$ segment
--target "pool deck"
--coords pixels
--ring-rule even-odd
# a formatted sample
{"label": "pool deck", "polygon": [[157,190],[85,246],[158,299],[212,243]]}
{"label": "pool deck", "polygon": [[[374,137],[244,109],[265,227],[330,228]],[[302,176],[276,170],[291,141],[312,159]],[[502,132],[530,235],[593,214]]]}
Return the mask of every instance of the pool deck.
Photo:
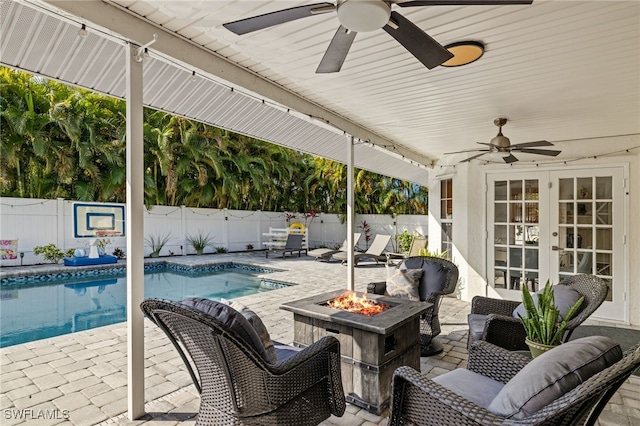
{"label": "pool deck", "polygon": [[[130,422],[126,416],[127,405],[126,324],[118,324],[0,349],[0,402],[2,425],[26,424],[49,425],[59,424],[82,425],[194,425],[199,403],[199,397],[177,353],[161,331],[145,318],[145,383],[146,417]],[[263,252],[160,258],[187,265],[230,261],[273,268],[281,271],[268,274],[269,279],[296,284],[290,287],[235,299],[253,309],[263,320],[273,339],[286,343],[293,342],[293,313],[279,309],[281,304],[311,295],[345,287],[347,268],[339,263],[317,262],[309,256],[266,259]],[[469,311],[469,303],[446,296],[440,311],[442,333],[438,338],[445,348],[444,352],[435,356],[421,358],[421,372],[432,377],[465,365],[467,356],[466,345],[467,334],[466,317]],[[612,398],[598,421],[601,426],[640,426],[640,377],[632,376]],[[321,424],[326,426],[337,425],[361,426],[386,425],[388,412],[379,417],[350,404],[342,418],[332,417]],[[366,291],[367,282],[384,280],[386,276],[384,266],[363,261],[355,270],[355,290]],[[51,265],[3,268],[0,277],[36,270],[47,273],[69,267]],[[603,324],[593,321],[588,324]]]}

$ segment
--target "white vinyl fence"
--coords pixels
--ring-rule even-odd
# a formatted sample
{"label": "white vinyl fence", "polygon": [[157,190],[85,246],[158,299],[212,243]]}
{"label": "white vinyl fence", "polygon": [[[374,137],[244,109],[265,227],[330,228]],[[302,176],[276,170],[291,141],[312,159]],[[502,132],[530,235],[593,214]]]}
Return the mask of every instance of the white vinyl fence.
{"label": "white vinyl fence", "polygon": [[[186,235],[208,234],[213,237],[213,247],[208,247],[204,253],[212,253],[219,249],[224,249],[230,252],[265,249],[263,243],[269,240],[263,234],[268,233],[271,228],[288,228],[287,218],[293,213],[181,207],[154,206],[145,212],[144,229],[145,237],[169,235],[170,240],[162,249],[160,256],[195,254],[195,250],[187,242]],[[45,263],[43,258],[34,254],[32,248],[52,243],[64,251],[71,248],[88,247],[93,238],[75,238],[77,222],[74,216],[74,201],[59,199],[54,200],[11,198],[0,198],[0,266],[26,265]],[[395,236],[405,230],[411,233],[427,235],[428,216],[424,215],[356,215],[355,230],[363,234],[358,247],[363,250],[367,249],[363,228],[364,221],[369,225],[371,240],[378,233],[393,235],[388,250],[397,251]],[[346,224],[341,223],[338,215],[320,213],[316,218],[304,220],[304,214],[296,214],[289,223],[300,222],[308,227],[309,248],[323,246],[340,246],[346,237]],[[126,252],[126,237],[110,237],[106,251],[110,255],[117,247]],[[119,204],[82,203],[98,206],[124,206]],[[151,248],[145,242],[145,256],[149,255]]]}

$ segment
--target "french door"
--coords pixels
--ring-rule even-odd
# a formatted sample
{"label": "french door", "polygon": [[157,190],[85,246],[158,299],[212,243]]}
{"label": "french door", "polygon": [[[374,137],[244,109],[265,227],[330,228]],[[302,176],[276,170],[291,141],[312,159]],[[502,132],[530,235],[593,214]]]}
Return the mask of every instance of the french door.
{"label": "french door", "polygon": [[508,175],[488,174],[488,240],[487,251],[490,292],[508,299],[520,300],[522,286],[526,285],[532,292],[544,287],[547,278],[555,283],[568,276],[584,273],[597,275],[606,281],[610,290],[606,300],[593,317],[616,321],[628,321],[626,294],[624,191],[624,169],[612,167],[608,168],[512,173]]}

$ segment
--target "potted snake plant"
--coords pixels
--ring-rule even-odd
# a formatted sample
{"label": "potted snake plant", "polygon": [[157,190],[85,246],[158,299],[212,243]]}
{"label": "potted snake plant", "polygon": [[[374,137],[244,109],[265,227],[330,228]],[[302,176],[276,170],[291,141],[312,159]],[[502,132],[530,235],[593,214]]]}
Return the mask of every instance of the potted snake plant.
{"label": "potted snake plant", "polygon": [[555,303],[554,292],[550,281],[547,281],[542,292],[537,293],[537,304],[533,298],[526,285],[522,287],[522,294],[523,304],[526,311],[526,316],[518,315],[526,331],[526,337],[525,342],[529,346],[532,356],[537,356],[547,351],[560,344],[568,322],[578,311],[585,297],[580,298],[570,307],[565,316],[561,318],[559,311]]}

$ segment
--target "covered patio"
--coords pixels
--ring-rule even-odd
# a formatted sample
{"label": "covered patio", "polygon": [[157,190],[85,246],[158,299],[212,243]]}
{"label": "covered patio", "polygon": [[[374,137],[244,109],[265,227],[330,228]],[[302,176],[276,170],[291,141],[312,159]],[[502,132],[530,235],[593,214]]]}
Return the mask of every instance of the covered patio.
{"label": "covered patio", "polygon": [[[611,297],[597,319],[619,326],[640,326],[640,265],[630,260],[640,257],[640,228],[632,213],[640,210],[640,92],[640,4],[633,1],[535,1],[533,5],[454,5],[443,1],[436,7],[408,7],[400,12],[443,45],[469,39],[483,42],[485,55],[468,66],[428,70],[382,30],[359,34],[341,72],[322,76],[313,73],[338,23],[332,13],[238,37],[224,29],[223,23],[309,2],[175,1],[58,1],[30,0],[2,2],[2,64],[128,100],[128,181],[132,195],[128,202],[128,265],[132,282],[139,282],[142,272],[141,185],[141,110],[145,105],[285,146],[347,163],[350,171],[358,167],[431,187],[429,249],[449,250],[461,273],[458,303],[467,303],[476,294],[516,298],[519,283],[576,273],[577,258],[588,252],[605,260],[591,263],[591,272],[605,276],[611,284]],[[510,249],[520,248],[521,260],[526,252],[523,240],[516,245],[503,239],[497,226],[501,187],[508,185],[510,196],[518,195],[523,207],[528,203],[517,182],[536,188],[536,220],[525,225],[536,227],[535,262],[516,264]],[[140,416],[149,392],[141,342],[150,335],[138,311],[119,332],[128,336],[128,390],[129,418]],[[581,178],[597,187],[600,179],[607,179],[610,191],[598,196],[588,193],[592,208],[606,201],[610,214],[603,224],[592,223],[593,245],[569,245],[569,231],[579,232],[579,222],[562,223],[558,210],[569,201],[580,215]],[[493,152],[469,162],[461,162],[475,153],[447,154],[477,148],[496,134],[495,118],[508,118],[504,133],[516,144],[545,139],[562,152],[554,158],[517,153],[519,162],[505,161],[506,153]],[[357,288],[365,282],[359,271],[348,268],[334,285]],[[573,198],[564,199],[556,188],[571,180]],[[141,289],[131,285],[130,309],[142,299]],[[505,221],[505,236],[526,222]],[[353,233],[353,212],[348,209],[348,239]],[[599,231],[607,235],[608,244],[598,246]],[[566,261],[565,250],[573,257]]]}
{"label": "covered patio", "polygon": [[[41,424],[106,425],[112,424],[149,425],[194,424],[199,405],[199,396],[179,356],[160,329],[145,318],[145,416],[132,422],[127,419],[126,324],[119,324],[0,349],[2,362],[3,424],[30,424],[30,415],[35,416],[40,409],[69,418],[49,420]],[[268,274],[280,280],[297,284],[288,288],[237,299],[258,313],[265,323],[273,339],[288,343],[293,342],[293,314],[278,308],[283,303],[306,297],[309,293],[342,288],[340,277],[346,279],[345,267],[337,263],[319,263],[308,257],[285,259],[267,259],[257,254],[230,254],[205,257],[214,262],[235,261],[280,268],[284,271]],[[430,378],[465,365],[467,357],[467,335],[466,316],[469,311],[469,303],[447,296],[440,311],[443,331],[439,338],[444,345],[444,352],[436,356],[421,358],[421,371]],[[617,393],[600,418],[600,425],[633,425],[640,421],[640,377],[632,376]],[[321,424],[359,426],[387,425],[387,411],[378,417],[354,405],[348,405],[346,414],[342,418],[332,417]],[[366,291],[366,284],[385,275],[384,266],[356,269],[356,290]],[[186,264],[195,261],[194,256],[174,258]],[[203,257],[198,255],[197,262],[202,263]]]}

